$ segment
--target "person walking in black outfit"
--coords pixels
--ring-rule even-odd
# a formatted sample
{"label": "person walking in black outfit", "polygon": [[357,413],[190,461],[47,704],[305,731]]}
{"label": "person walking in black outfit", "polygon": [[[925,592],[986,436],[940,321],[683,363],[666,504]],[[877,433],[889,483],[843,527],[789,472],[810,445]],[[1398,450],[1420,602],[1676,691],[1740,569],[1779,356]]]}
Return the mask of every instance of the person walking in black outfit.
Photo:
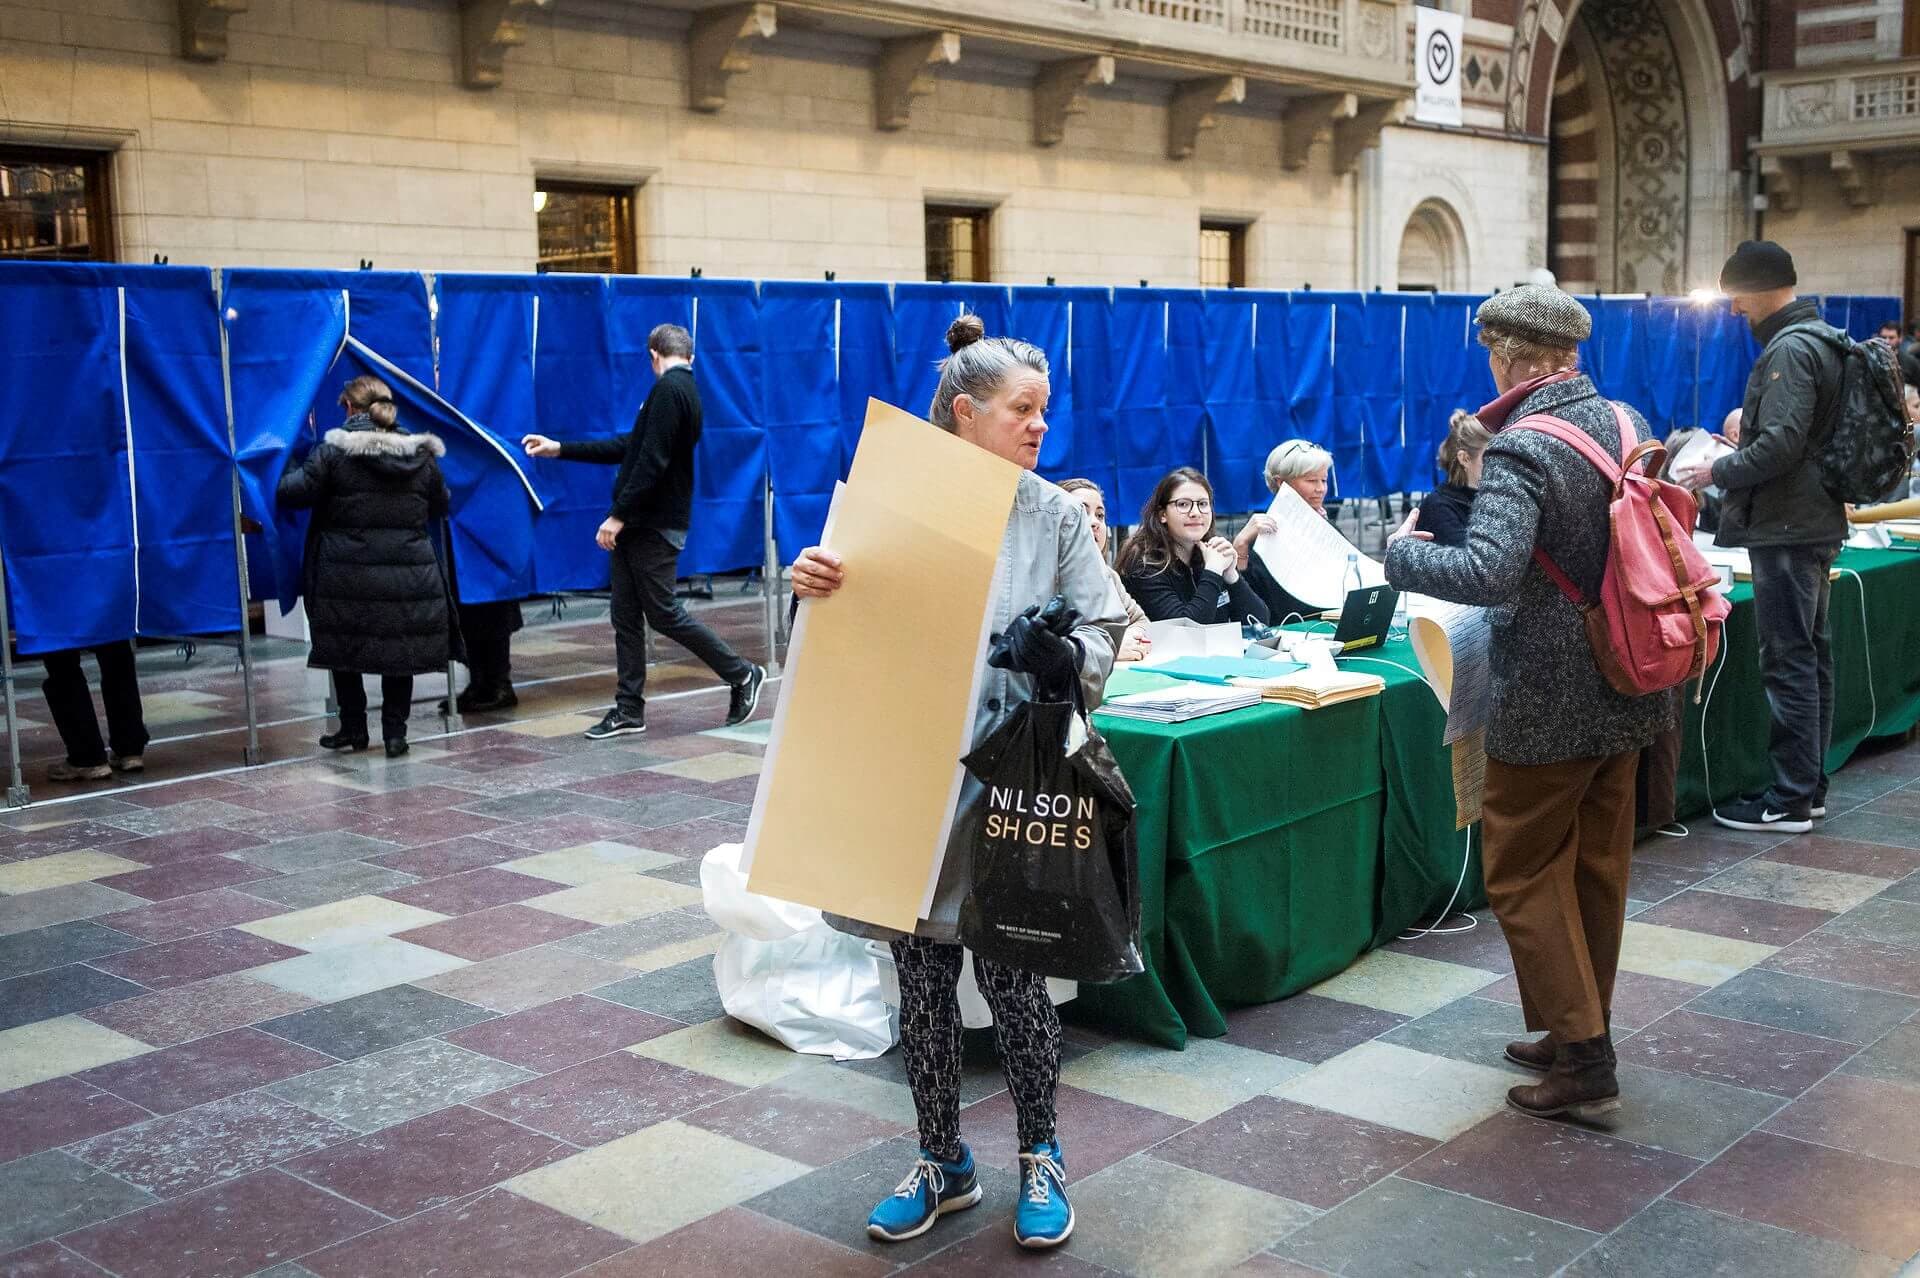
{"label": "person walking in black outfit", "polygon": [[1849,531],[1843,505],[1826,492],[1817,456],[1830,431],[1841,374],[1840,360],[1814,300],[1796,298],[1797,276],[1789,252],[1768,240],[1742,243],[1723,268],[1720,289],[1731,297],[1732,313],[1745,317],[1763,348],[1746,384],[1739,449],[1676,479],[1696,489],[1715,484],[1724,494],[1716,544],[1750,549],[1761,667],[1771,721],[1769,748],[1775,779],[1765,792],[1715,806],[1714,819],[1728,828],[1802,833],[1827,812],[1825,756],[1831,740],[1834,684],[1828,615],[1830,570]]}
{"label": "person walking in black outfit", "polygon": [[678,558],[690,529],[696,447],[702,431],[702,408],[691,367],[692,336],[679,325],[663,324],[650,331],[648,346],[656,379],[628,435],[603,439],[561,442],[539,434],[527,434],[521,443],[529,456],[617,465],[610,513],[597,532],[597,544],[611,555],[611,621],[614,628],[618,687],[615,706],[585,736],[595,740],[645,732],[646,625],[687,649],[733,688],[726,724],[732,727],[752,717],[767,670],[740,657],[722,639],[689,615],[674,594]]}
{"label": "person walking in black outfit", "polygon": [[319,739],[324,749],[364,750],[369,744],[365,673],[382,678],[382,733],[388,758],[407,754],[406,730],[415,676],[443,670],[461,653],[448,583],[435,550],[432,528],[449,512],[449,492],[436,459],[446,451],[438,436],[399,431],[391,389],[378,378],[363,375],[346,384],[339,400],[350,416],[280,480],[276,497],[281,507],[315,509],[307,540],[303,592],[313,639],[308,666],[332,671],[341,728]]}
{"label": "person walking in black outfit", "polygon": [[47,674],[41,689],[68,756],[48,767],[48,780],[58,782],[104,780],[116,773],[138,773],[144,770],[143,752],[150,739],[144,720],[133,645],[128,639],[92,647],[100,672],[101,697],[107,715],[111,753],[103,740],[78,649],[48,653],[41,657]]}

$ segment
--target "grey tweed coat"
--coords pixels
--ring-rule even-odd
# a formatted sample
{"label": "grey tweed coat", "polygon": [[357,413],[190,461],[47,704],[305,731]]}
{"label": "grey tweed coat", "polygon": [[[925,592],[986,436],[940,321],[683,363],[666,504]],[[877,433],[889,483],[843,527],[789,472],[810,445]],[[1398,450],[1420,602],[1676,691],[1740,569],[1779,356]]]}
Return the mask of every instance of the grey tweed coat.
{"label": "grey tweed coat", "polygon": [[[1500,431],[1489,444],[1464,546],[1452,548],[1405,538],[1391,546],[1384,564],[1390,585],[1447,600],[1489,607],[1491,620],[1492,706],[1486,746],[1489,757],[1511,765],[1537,765],[1606,756],[1643,747],[1674,725],[1677,705],[1671,691],[1637,698],[1622,696],[1609,686],[1596,668],[1580,614],[1530,557],[1537,543],[1590,599],[1597,598],[1608,548],[1610,487],[1598,471],[1571,446],[1534,431]],[[1548,413],[1581,428],[1612,455],[1619,456],[1619,433],[1610,406],[1584,374],[1528,393],[1506,420],[1515,422],[1532,413]],[[1644,420],[1631,408],[1626,409],[1642,439],[1648,434]]]}

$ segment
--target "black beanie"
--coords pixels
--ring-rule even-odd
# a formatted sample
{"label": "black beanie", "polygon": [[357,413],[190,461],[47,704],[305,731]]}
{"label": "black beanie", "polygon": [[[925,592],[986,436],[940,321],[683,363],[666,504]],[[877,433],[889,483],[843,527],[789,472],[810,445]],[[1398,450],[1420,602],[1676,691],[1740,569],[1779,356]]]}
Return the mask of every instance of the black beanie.
{"label": "black beanie", "polygon": [[1764,292],[1797,285],[1797,276],[1791,256],[1783,247],[1771,241],[1744,241],[1724,264],[1720,279],[1720,290],[1726,294]]}

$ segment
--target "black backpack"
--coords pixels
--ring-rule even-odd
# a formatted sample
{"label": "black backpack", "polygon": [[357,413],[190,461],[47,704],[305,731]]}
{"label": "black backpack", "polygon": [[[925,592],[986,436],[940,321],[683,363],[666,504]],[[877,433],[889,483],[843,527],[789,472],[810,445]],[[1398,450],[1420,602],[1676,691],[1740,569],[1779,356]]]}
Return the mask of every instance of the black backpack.
{"label": "black backpack", "polygon": [[1816,455],[1823,487],[1835,501],[1862,505],[1880,502],[1908,475],[1916,452],[1915,428],[1906,418],[1902,377],[1895,349],[1879,341],[1854,342],[1843,333],[1826,325],[1806,324],[1787,330],[1813,335],[1831,346],[1840,354],[1840,380],[1828,431]]}

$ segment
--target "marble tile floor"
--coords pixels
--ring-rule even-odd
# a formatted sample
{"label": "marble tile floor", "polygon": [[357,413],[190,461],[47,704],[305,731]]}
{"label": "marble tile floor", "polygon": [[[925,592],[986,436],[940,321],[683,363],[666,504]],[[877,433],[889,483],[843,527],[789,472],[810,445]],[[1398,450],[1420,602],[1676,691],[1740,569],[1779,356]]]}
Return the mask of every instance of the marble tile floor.
{"label": "marble tile floor", "polygon": [[1920,851],[1864,836],[1909,828],[1920,796],[1920,744],[1880,746],[1860,760],[1884,784],[1846,788],[1847,837],[1731,837],[1710,828],[1641,846],[1617,1005],[1625,1114],[1607,1132],[1539,1122],[1505,1110],[1502,1043],[1522,1030],[1509,957],[1490,916],[1471,933],[1395,943],[1306,994],[1230,1014],[1228,1036],[1171,1053],[1069,1018],[1059,1105],[1079,1229],[1057,1254],[1021,1255],[1010,1237],[1016,1168],[1011,1109],[987,1035],[970,1036],[963,1097],[987,1198],[917,1241],[886,1248],[864,1238],[864,1214],[903,1174],[913,1149],[911,1105],[897,1057],[846,1065],[792,1054],[723,1017],[712,983],[713,928],[698,905],[697,857],[743,832],[762,734],[713,731],[723,703],[713,696],[660,703],[648,736],[605,743],[504,727],[422,745],[406,760],[324,759],[7,814],[0,830],[0,1276],[615,1276],[967,1274],[1532,1275],[1805,1278],[1896,1274],[1920,1249]]}

